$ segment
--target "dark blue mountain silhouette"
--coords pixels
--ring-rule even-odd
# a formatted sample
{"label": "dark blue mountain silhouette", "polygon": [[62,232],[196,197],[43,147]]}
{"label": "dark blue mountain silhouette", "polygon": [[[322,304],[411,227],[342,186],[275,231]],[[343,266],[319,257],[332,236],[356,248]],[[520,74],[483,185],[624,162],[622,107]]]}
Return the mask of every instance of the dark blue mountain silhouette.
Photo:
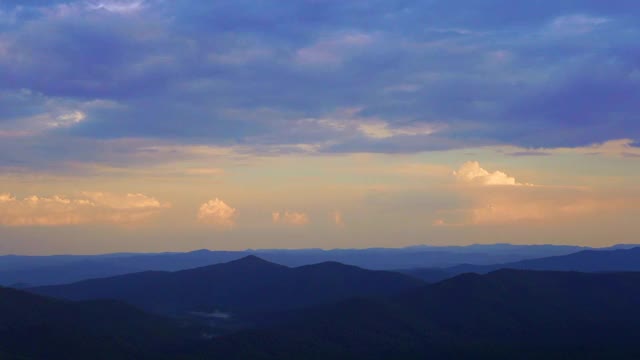
{"label": "dark blue mountain silhouette", "polygon": [[83,300],[107,298],[120,300],[157,313],[176,315],[197,311],[202,312],[221,311],[239,313],[283,310],[339,301],[355,296],[385,296],[421,286],[423,282],[414,278],[394,272],[366,270],[352,266],[329,262],[292,268],[266,261],[253,255],[226,263],[175,272],[151,271],[83,281],[66,285],[33,288],[29,290],[35,293],[73,300]]}
{"label": "dark blue mountain silhouette", "polygon": [[566,255],[524,260],[516,262],[488,265],[477,265],[465,264],[442,269],[434,268],[423,268],[402,270],[401,272],[406,273],[431,282],[442,280],[459,274],[472,272],[482,274],[501,269],[545,270],[550,271],[606,272],[623,272],[640,271],[640,247],[609,250],[586,250]]}

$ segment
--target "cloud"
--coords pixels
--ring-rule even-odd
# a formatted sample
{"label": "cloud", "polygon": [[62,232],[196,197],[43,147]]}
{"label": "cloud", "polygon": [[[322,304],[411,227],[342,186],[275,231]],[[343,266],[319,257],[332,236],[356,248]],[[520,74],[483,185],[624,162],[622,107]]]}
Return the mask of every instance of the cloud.
{"label": "cloud", "polygon": [[237,216],[237,210],[231,207],[221,200],[217,198],[215,198],[201,205],[198,210],[197,216],[197,220],[202,223],[211,225],[216,228],[222,230],[229,230],[235,226],[235,219]]}
{"label": "cloud", "polygon": [[400,136],[412,136],[431,135],[437,132],[443,126],[438,126],[434,124],[427,123],[399,124],[393,125],[382,119],[363,116],[361,113],[364,109],[357,107],[340,109],[326,117],[318,118],[311,118],[300,120],[305,126],[312,125],[316,125],[336,131],[338,133],[353,136],[357,134],[369,139],[385,139]]}
{"label": "cloud", "polygon": [[71,126],[80,123],[86,119],[86,113],[77,110],[72,112],[63,114],[56,117],[54,121],[49,123],[49,126],[54,128]]}
{"label": "cloud", "polygon": [[383,139],[398,136],[430,135],[436,132],[436,128],[429,124],[422,124],[395,128],[391,128],[389,124],[385,122],[364,122],[358,126],[359,130],[367,137],[377,139]]}
{"label": "cloud", "polygon": [[146,221],[164,209],[169,208],[170,204],[161,202],[155,198],[139,193],[119,194],[99,192],[83,192],[80,196],[71,198],[60,195],[54,195],[49,197],[33,195],[20,200],[9,194],[0,194],[0,226],[56,226],[90,224],[135,225]]}
{"label": "cloud", "polygon": [[474,200],[475,207],[470,210],[469,216],[470,223],[474,225],[493,225],[528,222],[545,224],[561,222],[583,217],[600,217],[606,214],[612,214],[634,208],[638,208],[637,200],[609,194],[600,194],[582,190],[560,189],[537,189],[531,192],[521,192],[483,195],[477,194]]}
{"label": "cloud", "polygon": [[490,172],[482,168],[478,162],[466,162],[453,174],[459,183],[475,185],[452,188],[463,205],[459,208],[437,211],[438,216],[433,222],[434,226],[498,225],[520,223],[530,223],[549,224],[568,221],[578,218],[596,217],[638,208],[640,198],[632,191],[627,194],[623,194],[604,189],[594,189],[578,186],[558,186],[550,185],[534,186],[519,182],[514,178],[500,171]]}
{"label": "cloud", "polygon": [[456,171],[454,171],[454,175],[459,182],[487,186],[495,186],[497,185],[510,186],[529,185],[517,182],[515,178],[507,175],[506,173],[499,171],[490,172],[482,168],[478,161],[470,161],[465,163]]}
{"label": "cloud", "polygon": [[[42,136],[35,143],[47,149],[46,159],[50,164],[65,162],[69,154],[83,154],[89,160],[101,161],[105,153],[93,150],[91,141],[72,141],[78,139],[145,139],[159,146],[219,146],[248,145],[277,148],[300,144],[314,147],[316,153],[346,152],[411,153],[492,145],[510,145],[526,148],[576,148],[628,137],[636,144],[640,139],[637,105],[640,92],[637,64],[637,39],[640,33],[640,10],[629,1],[604,6],[602,1],[574,1],[569,4],[513,5],[507,0],[428,2],[409,0],[401,6],[383,2],[363,5],[336,1],[291,3],[272,0],[262,1],[256,11],[246,12],[246,2],[227,3],[192,1],[90,0],[68,2],[2,1],[0,12],[0,137]],[[17,142],[2,152],[29,154]],[[90,101],[110,102],[119,106],[88,108]],[[21,160],[36,169],[40,153]],[[337,116],[343,109],[361,109],[350,116]],[[63,138],[74,149],[56,150]],[[31,91],[32,97],[6,95]],[[593,46],[594,36],[608,46]]]}
{"label": "cloud", "polygon": [[582,14],[572,14],[574,15],[559,16],[552,21],[550,25],[550,31],[556,34],[563,35],[579,35],[591,32],[598,26],[609,22],[609,19],[602,17],[595,17]]}
{"label": "cloud", "polygon": [[502,152],[508,155],[515,156],[547,156],[569,154],[594,156],[617,157],[636,157],[640,156],[640,148],[633,139],[625,138],[615,139],[599,143],[595,143],[577,147],[540,148],[504,147],[499,147],[498,151]]}
{"label": "cloud", "polygon": [[309,218],[307,214],[302,212],[295,212],[285,211],[283,212],[277,211],[272,212],[272,222],[275,224],[280,224],[294,226],[302,226],[306,225],[310,222]]}
{"label": "cloud", "polygon": [[121,14],[128,14],[135,13],[143,9],[146,2],[138,0],[139,1],[97,1],[88,3],[88,8],[92,10],[103,10],[109,12]]}
{"label": "cloud", "polygon": [[638,147],[632,139],[617,139],[582,147],[570,148],[565,148],[551,149],[552,152],[557,154],[564,153],[574,153],[586,155],[601,155],[610,156],[633,157],[640,156],[640,147]]}
{"label": "cloud", "polygon": [[345,33],[335,35],[321,39],[311,45],[298,49],[295,54],[295,60],[298,64],[317,66],[333,66],[342,64],[349,56],[353,56],[359,50],[371,44],[375,40],[372,35],[364,33]]}
{"label": "cloud", "polygon": [[338,210],[335,210],[329,214],[331,219],[332,223],[338,227],[344,227],[345,225],[343,217],[342,212]]}

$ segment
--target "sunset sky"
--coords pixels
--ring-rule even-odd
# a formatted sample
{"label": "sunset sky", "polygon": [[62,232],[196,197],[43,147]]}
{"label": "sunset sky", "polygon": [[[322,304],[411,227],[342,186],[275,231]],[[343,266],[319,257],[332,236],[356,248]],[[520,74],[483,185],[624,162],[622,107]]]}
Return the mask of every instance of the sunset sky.
{"label": "sunset sky", "polygon": [[102,253],[120,251],[182,251],[196,249],[394,247],[420,244],[451,245],[498,242],[597,245],[638,242],[640,231],[640,11],[637,0],[514,2],[510,0],[377,0],[91,1],[1,0],[0,5],[0,254]]}

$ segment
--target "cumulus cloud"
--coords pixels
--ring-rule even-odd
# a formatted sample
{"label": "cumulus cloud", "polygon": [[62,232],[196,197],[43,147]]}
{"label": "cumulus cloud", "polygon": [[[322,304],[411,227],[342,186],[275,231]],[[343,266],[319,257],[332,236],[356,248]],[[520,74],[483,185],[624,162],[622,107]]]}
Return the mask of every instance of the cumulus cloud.
{"label": "cumulus cloud", "polygon": [[235,219],[237,215],[237,210],[233,208],[220,199],[215,198],[201,205],[198,210],[197,216],[197,220],[202,223],[211,225],[221,230],[227,230],[233,228],[235,225]]}
{"label": "cumulus cloud", "polygon": [[49,197],[34,195],[19,199],[9,194],[0,194],[0,225],[7,226],[55,226],[89,224],[106,224],[129,225],[137,224],[146,221],[164,209],[169,208],[170,204],[161,202],[155,198],[139,193],[119,194],[99,192],[83,192],[79,197],[68,197],[60,195],[54,195]]}
{"label": "cumulus cloud", "polygon": [[279,212],[281,211],[272,212],[272,223],[279,224],[295,226],[303,226],[309,224],[310,220],[307,214],[303,212],[293,212],[287,211]]}
{"label": "cumulus cloud", "polygon": [[637,195],[623,195],[587,187],[573,186],[527,186],[501,171],[490,172],[482,168],[478,162],[466,162],[454,174],[458,182],[476,185],[474,186],[456,187],[454,190],[465,205],[455,210],[441,211],[439,217],[433,221],[433,226],[495,225],[527,222],[552,223],[581,217],[596,216],[640,207]]}
{"label": "cumulus cloud", "polygon": [[516,181],[514,177],[509,176],[505,173],[501,171],[490,172],[481,167],[478,161],[470,161],[465,163],[456,171],[454,171],[454,175],[459,182],[488,186],[494,186],[498,185],[511,186],[526,185]]}

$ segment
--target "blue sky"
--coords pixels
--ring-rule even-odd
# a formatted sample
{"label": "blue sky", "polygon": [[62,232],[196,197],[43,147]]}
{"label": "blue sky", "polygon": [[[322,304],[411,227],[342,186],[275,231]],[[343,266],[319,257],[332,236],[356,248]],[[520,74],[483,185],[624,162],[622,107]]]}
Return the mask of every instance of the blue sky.
{"label": "blue sky", "polygon": [[[565,0],[540,2],[504,0],[394,1],[239,1],[85,0],[81,1],[3,1],[0,5],[0,166],[3,174],[0,192],[23,203],[30,196],[96,201],[95,192],[112,194],[108,204],[153,198],[158,201],[157,211],[175,211],[185,192],[195,192],[192,181],[203,182],[200,195],[192,194],[192,204],[230,207],[217,210],[235,218],[241,211],[228,198],[259,211],[239,193],[273,193],[279,181],[295,188],[299,173],[310,174],[310,183],[326,196],[336,185],[398,187],[408,179],[364,172],[349,174],[360,166],[395,169],[408,165],[443,178],[413,194],[440,194],[440,184],[457,181],[453,173],[469,162],[477,162],[483,171],[529,176],[537,185],[554,186],[558,183],[589,189],[591,200],[635,195],[640,141],[640,8],[636,1]],[[281,222],[288,207],[308,208],[289,210],[293,220],[305,213],[309,229],[314,222],[310,212],[344,213],[328,203],[269,200],[261,216],[275,224],[276,212]],[[12,226],[21,215],[0,209],[9,239],[34,238],[24,251],[36,251],[41,235],[34,235],[47,221],[22,219],[21,234]],[[236,222],[211,235],[225,247],[254,246]],[[307,230],[315,235],[289,234],[285,246],[323,245],[318,229]],[[111,223],[104,216],[56,222],[56,231],[67,232],[75,226]],[[452,229],[442,242],[471,241],[465,230]],[[447,205],[462,210],[461,199],[463,191],[452,189]],[[173,183],[150,195],[149,177]],[[565,223],[571,242],[579,242],[583,232]],[[326,246],[365,245],[366,241],[339,240]],[[423,214],[416,218],[443,225],[446,219]],[[105,244],[85,251],[119,249],[122,244]],[[33,205],[40,216],[61,211]],[[360,226],[377,221],[376,215],[366,213]],[[622,188],[626,195],[612,195],[608,188]],[[7,251],[24,249],[14,239]],[[429,229],[414,230],[432,239]],[[620,204],[611,211],[632,211]],[[294,242],[305,235],[316,240]],[[381,238],[375,244],[395,245]],[[490,201],[508,196],[502,191]],[[66,243],[57,249],[77,249]],[[368,236],[363,232],[342,239]],[[455,218],[458,225],[472,222]],[[598,205],[590,215],[601,214]],[[216,243],[196,242],[214,248]],[[537,200],[551,195],[536,194]]]}

